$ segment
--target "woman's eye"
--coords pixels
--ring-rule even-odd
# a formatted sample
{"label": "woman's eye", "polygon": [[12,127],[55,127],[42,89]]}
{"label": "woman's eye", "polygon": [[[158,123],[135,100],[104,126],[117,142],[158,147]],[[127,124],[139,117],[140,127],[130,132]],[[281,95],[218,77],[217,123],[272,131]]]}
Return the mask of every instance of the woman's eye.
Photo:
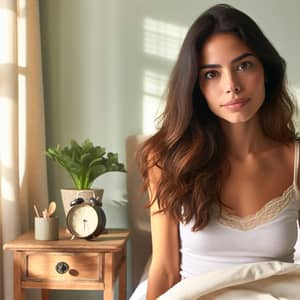
{"label": "woman's eye", "polygon": [[252,67],[252,63],[247,61],[245,62],[243,62],[237,66],[237,70],[239,71],[243,71],[248,69]]}
{"label": "woman's eye", "polygon": [[216,77],[217,76],[217,72],[215,71],[209,71],[205,73],[204,74],[204,78],[207,79],[212,79]]}

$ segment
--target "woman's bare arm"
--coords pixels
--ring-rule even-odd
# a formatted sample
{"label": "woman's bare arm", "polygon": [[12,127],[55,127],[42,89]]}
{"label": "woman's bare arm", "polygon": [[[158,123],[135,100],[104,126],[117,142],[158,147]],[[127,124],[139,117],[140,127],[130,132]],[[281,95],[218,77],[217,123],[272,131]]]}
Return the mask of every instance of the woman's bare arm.
{"label": "woman's bare arm", "polygon": [[[152,260],[148,276],[147,300],[152,300],[156,299],[165,292],[177,282],[180,280],[179,269],[180,260],[179,251],[178,222],[171,218],[168,213],[153,213],[158,211],[158,205],[155,201],[150,210],[151,216],[152,251]],[[156,184],[160,175],[160,169],[153,167],[150,173],[150,189],[149,193],[151,199],[156,192]]]}

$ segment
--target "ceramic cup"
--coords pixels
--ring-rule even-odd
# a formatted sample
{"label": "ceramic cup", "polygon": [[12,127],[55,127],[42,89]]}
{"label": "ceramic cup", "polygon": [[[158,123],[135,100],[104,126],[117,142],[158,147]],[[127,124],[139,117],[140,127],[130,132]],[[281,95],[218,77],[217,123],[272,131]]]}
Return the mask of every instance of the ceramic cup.
{"label": "ceramic cup", "polygon": [[46,218],[40,217],[35,217],[34,220],[34,236],[36,240],[58,240],[59,225],[59,221],[58,217],[50,217]]}

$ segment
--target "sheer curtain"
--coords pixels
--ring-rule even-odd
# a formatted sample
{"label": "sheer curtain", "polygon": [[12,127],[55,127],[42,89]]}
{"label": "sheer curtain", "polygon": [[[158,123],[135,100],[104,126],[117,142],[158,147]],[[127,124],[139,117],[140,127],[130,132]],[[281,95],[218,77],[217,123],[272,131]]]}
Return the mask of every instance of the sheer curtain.
{"label": "sheer curtain", "polygon": [[0,300],[13,300],[13,274],[12,253],[2,251],[4,242],[13,239],[19,234],[33,227],[33,204],[37,204],[41,208],[46,207],[48,200],[45,155],[45,137],[44,114],[41,63],[39,17],[38,0],[0,0],[0,241],[1,245],[0,254]]}

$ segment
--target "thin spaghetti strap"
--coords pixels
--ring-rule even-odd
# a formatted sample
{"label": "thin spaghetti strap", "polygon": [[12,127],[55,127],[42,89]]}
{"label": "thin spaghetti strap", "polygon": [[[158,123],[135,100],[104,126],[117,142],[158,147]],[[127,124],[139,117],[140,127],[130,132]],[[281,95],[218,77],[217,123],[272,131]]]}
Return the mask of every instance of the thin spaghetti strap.
{"label": "thin spaghetti strap", "polygon": [[295,141],[294,160],[294,178],[293,182],[297,187],[298,177],[299,161],[299,141],[297,140]]}

